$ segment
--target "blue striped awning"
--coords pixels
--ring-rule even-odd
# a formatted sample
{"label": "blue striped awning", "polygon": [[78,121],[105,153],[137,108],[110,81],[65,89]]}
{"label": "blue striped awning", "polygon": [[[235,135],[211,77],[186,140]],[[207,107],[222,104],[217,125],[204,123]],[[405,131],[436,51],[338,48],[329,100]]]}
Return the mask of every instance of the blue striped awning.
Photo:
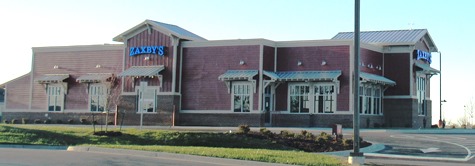
{"label": "blue striped awning", "polygon": [[218,80],[225,81],[242,80],[250,80],[259,73],[258,72],[257,70],[227,70],[226,72],[218,77]]}
{"label": "blue striped awning", "polygon": [[83,75],[76,79],[77,82],[82,83],[95,83],[105,81],[113,76],[112,75],[111,73],[91,73]]}
{"label": "blue striped awning", "polygon": [[416,62],[413,64],[417,67],[423,70],[424,73],[431,75],[435,75],[439,73],[440,73],[440,71],[431,67],[430,66],[430,65],[422,63],[416,61]]}
{"label": "blue striped awning", "polygon": [[118,75],[118,76],[123,77],[139,77],[154,76],[158,76],[160,71],[164,70],[164,66],[162,65],[158,65],[160,66],[133,66],[127,69]]}
{"label": "blue striped awning", "polygon": [[55,83],[64,82],[62,81],[66,79],[69,78],[69,74],[45,74],[45,75],[35,81],[41,84],[46,83]]}
{"label": "blue striped awning", "polygon": [[364,80],[365,81],[374,82],[372,83],[387,85],[393,86],[396,85],[396,82],[385,77],[373,74],[362,72],[360,74],[360,78]]}
{"label": "blue striped awning", "polygon": [[280,72],[276,72],[276,73],[278,77],[277,81],[335,81],[341,75],[341,71],[339,70],[335,70],[333,71],[296,71]]}

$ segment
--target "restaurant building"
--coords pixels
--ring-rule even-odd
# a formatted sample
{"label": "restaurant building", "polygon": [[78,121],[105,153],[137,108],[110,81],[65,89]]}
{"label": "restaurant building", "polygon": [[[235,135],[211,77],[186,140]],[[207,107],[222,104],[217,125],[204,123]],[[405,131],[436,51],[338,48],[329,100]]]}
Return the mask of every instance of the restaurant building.
{"label": "restaurant building", "polygon": [[[352,32],[342,32],[335,35],[332,39],[296,41],[274,41],[263,39],[208,40],[178,26],[150,20],[145,21],[117,36],[112,39],[122,44],[40,47],[32,48],[32,71],[5,84],[5,108],[2,119],[50,119],[53,123],[57,120],[75,122],[85,121],[92,122],[107,115],[110,123],[129,125],[142,125],[231,126],[246,124],[253,126],[312,127],[328,127],[334,124],[341,124],[345,127],[351,127],[353,118],[353,101],[354,49]],[[426,28],[425,29],[397,30],[361,32],[360,95],[359,108],[361,116],[361,127],[408,127],[417,128],[431,125],[430,77],[440,72],[430,67],[431,53],[438,51]]]}

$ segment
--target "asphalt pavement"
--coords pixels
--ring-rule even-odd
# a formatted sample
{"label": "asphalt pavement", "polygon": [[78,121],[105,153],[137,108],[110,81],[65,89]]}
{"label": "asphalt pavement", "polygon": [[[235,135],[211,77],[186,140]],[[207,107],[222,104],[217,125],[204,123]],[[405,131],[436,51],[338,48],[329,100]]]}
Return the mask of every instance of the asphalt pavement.
{"label": "asphalt pavement", "polygon": [[[475,129],[361,129],[360,134],[364,140],[371,142],[371,146],[359,150],[365,154],[365,165],[462,165],[475,165]],[[276,165],[276,164],[216,158],[156,152],[148,152],[101,148],[93,147],[72,147],[40,146],[10,145],[0,145],[0,148],[21,148],[34,149],[67,150],[71,152],[111,154],[133,154],[137,156],[155,157],[176,160],[188,160],[182,162],[196,162],[204,165],[208,162],[219,165]],[[144,126],[143,129],[165,129],[193,131],[235,132],[238,127],[201,127],[179,126],[174,127],[166,126]],[[268,129],[274,132],[278,132],[285,130],[298,133],[304,129],[317,135],[321,132],[332,133],[332,128],[290,128],[268,127]],[[324,154],[348,157],[351,150],[349,151],[344,151],[325,153]],[[344,128],[343,132],[344,138],[351,138],[354,130]],[[250,128],[257,131],[261,128]],[[138,128],[138,126],[129,126],[125,128],[133,127]]]}

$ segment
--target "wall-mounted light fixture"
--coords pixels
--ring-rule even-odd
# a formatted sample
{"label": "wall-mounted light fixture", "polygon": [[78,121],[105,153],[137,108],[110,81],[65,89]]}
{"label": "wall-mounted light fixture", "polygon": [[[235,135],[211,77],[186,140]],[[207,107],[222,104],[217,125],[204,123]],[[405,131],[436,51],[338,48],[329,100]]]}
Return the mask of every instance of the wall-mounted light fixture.
{"label": "wall-mounted light fixture", "polygon": [[363,66],[365,66],[364,62],[361,62],[361,66],[365,67]]}
{"label": "wall-mounted light fixture", "polygon": [[59,66],[58,65],[54,65],[53,68],[54,69],[59,69]]}
{"label": "wall-mounted light fixture", "polygon": [[327,63],[324,59],[321,64],[323,66],[327,64]]}
{"label": "wall-mounted light fixture", "polygon": [[376,66],[377,71],[378,70],[382,70],[382,68],[379,64],[378,66]]}
{"label": "wall-mounted light fixture", "polygon": [[373,67],[373,65],[372,64],[368,64],[367,67],[372,69]]}
{"label": "wall-mounted light fixture", "polygon": [[297,63],[298,66],[301,66],[302,65],[302,61],[299,60]]}
{"label": "wall-mounted light fixture", "polygon": [[94,67],[96,68],[100,68],[103,67],[99,64],[98,64]]}
{"label": "wall-mounted light fixture", "polygon": [[144,61],[149,61],[150,59],[149,55],[148,57],[147,55],[144,59]]}
{"label": "wall-mounted light fixture", "polygon": [[245,61],[244,60],[240,60],[239,65],[244,65],[245,63]]}

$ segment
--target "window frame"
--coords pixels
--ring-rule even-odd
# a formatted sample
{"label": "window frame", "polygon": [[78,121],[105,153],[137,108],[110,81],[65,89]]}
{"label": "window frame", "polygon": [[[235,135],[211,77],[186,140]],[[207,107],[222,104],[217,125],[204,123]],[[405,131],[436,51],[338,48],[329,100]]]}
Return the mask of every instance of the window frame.
{"label": "window frame", "polygon": [[427,78],[425,77],[420,76],[416,77],[416,90],[417,102],[417,106],[418,116],[423,116],[427,115],[426,97],[427,89]]}
{"label": "window frame", "polygon": [[[253,109],[253,83],[250,81],[233,81],[231,84],[231,111],[235,113],[247,113],[252,111]],[[236,98],[234,97],[240,97],[240,111],[236,111]],[[247,97],[248,110],[246,112],[244,105],[245,105],[243,100],[242,99]],[[242,91],[239,89],[242,88]]]}
{"label": "window frame", "polygon": [[[300,82],[288,83],[288,91],[287,112],[294,114],[332,114],[336,113],[337,109],[337,97],[339,92],[338,89],[339,84],[332,82],[312,82],[308,83]],[[308,99],[301,101],[306,101],[306,104],[298,104],[301,106],[308,105],[308,112],[303,112],[299,106],[298,112],[292,111],[292,97],[299,96]],[[296,87],[308,87],[308,93],[297,94],[295,93]],[[321,94],[320,92],[316,94],[317,89],[318,87],[319,92],[321,87],[331,87],[330,89],[331,93],[325,93]],[[330,101],[330,111],[326,111],[325,107],[325,103]],[[322,108],[323,112],[319,112],[320,103],[324,104]],[[323,102],[317,100],[321,95]],[[329,98],[331,100],[324,100]]]}
{"label": "window frame", "polygon": [[[47,102],[46,104],[48,113],[49,112],[62,112],[64,111],[65,99],[65,90],[62,84],[48,84],[46,90],[46,94]],[[54,98],[54,103],[52,111],[50,108],[51,98]],[[57,109],[59,105],[59,110],[57,110]],[[56,91],[56,93],[53,92]],[[60,102],[59,104],[57,103]]]}
{"label": "window frame", "polygon": [[[105,84],[97,83],[91,83],[90,85],[89,83],[88,100],[88,108],[90,112],[101,112],[107,111],[108,107],[108,103],[109,89]],[[92,103],[93,97],[97,99],[98,101],[96,108],[98,108],[96,110],[92,110],[93,105]],[[102,102],[103,104],[103,110],[101,111],[99,109]],[[99,90],[101,94],[99,94],[95,93]]]}
{"label": "window frame", "polygon": [[[362,115],[373,115],[380,116],[384,115],[382,107],[383,103],[382,99],[383,97],[383,89],[382,85],[376,84],[362,84],[360,85],[359,94],[359,100],[360,100],[358,105],[359,109],[359,113]],[[369,107],[368,111],[367,107]]]}

